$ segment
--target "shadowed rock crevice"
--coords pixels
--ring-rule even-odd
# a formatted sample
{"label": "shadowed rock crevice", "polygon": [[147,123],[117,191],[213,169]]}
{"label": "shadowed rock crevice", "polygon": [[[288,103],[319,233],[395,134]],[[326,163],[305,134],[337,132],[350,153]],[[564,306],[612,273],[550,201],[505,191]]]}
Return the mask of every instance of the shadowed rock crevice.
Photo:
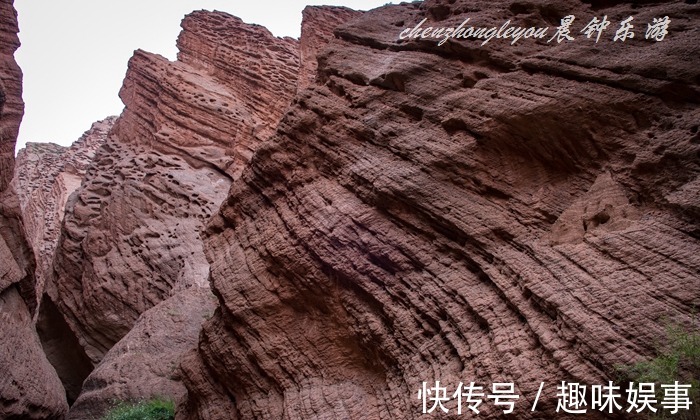
{"label": "shadowed rock crevice", "polygon": [[56,371],[64,387],[68,404],[72,405],[77,398],[81,391],[84,381],[93,370],[93,365],[77,338],[64,319],[62,314],[48,296],[44,296],[36,326],[38,334],[41,340],[43,350],[47,358]]}

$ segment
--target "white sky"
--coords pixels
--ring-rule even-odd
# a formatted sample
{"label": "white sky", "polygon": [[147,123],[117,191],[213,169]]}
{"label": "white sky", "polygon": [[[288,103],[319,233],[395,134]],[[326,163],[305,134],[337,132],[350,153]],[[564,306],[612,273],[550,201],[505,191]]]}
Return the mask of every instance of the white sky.
{"label": "white sky", "polygon": [[21,46],[15,56],[24,74],[23,82],[25,110],[17,145],[17,150],[27,142],[53,142],[67,146],[79,138],[93,122],[108,116],[120,114],[123,107],[118,95],[129,59],[137,48],[163,55],[174,61],[177,51],[175,45],[183,16],[194,10],[221,10],[239,17],[246,22],[264,25],[275,35],[299,38],[302,10],[306,4],[344,5],[357,10],[366,10],[386,4],[389,0],[202,0],[15,0],[19,21]]}

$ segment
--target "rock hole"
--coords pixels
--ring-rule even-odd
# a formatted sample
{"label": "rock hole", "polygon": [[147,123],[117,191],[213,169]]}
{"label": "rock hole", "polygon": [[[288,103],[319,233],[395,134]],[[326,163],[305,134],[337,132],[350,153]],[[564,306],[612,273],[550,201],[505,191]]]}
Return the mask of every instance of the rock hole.
{"label": "rock hole", "polygon": [[422,108],[416,106],[405,104],[400,106],[400,110],[410,117],[412,119],[416,121],[418,121],[422,120],[424,112]]}
{"label": "rock hole", "polygon": [[512,4],[509,8],[510,12],[514,14],[515,15],[532,13],[535,9],[535,8],[533,4],[516,2]]}
{"label": "rock hole", "polygon": [[435,6],[428,9],[428,11],[435,20],[440,21],[444,20],[445,19],[450,15],[451,11],[449,7],[445,5],[440,4]]}

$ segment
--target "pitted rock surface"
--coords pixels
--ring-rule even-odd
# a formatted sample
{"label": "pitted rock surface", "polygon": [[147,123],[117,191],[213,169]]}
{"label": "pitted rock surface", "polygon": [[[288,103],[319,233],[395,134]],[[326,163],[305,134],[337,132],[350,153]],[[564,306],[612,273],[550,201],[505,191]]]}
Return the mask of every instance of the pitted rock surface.
{"label": "pitted rock surface", "polygon": [[68,148],[50,143],[29,143],[18,152],[13,185],[19,196],[24,225],[37,262],[35,274],[37,299],[41,298],[46,280],[53,275],[53,258],[68,198],[80,185],[85,173],[93,158],[96,151],[104,142],[117,117],[111,117],[96,123]]}
{"label": "pitted rock surface", "polygon": [[[95,365],[133,326],[140,314],[179,291],[208,284],[209,265],[204,256],[200,234],[205,222],[225,198],[231,179],[235,178],[263,133],[270,132],[294,93],[299,64],[296,40],[274,38],[265,28],[245,24],[237,18],[220,12],[193,12],[182,21],[183,31],[178,41],[180,52],[178,61],[172,62],[158,55],[137,51],[131,60],[120,95],[126,107],[103,146],[98,150],[81,186],[69,201],[54,266],[57,278],[47,292]],[[265,62],[252,51],[266,46]]]}
{"label": "pitted rock surface", "polygon": [[[699,154],[700,10],[692,1],[658,3],[431,0],[376,9],[335,30],[336,37],[319,56],[318,78],[294,100],[272,138],[258,149],[206,231],[205,247],[219,309],[203,328],[198,351],[182,364],[189,395],[177,418],[288,418],[422,418],[418,392],[423,381],[455,388],[459,382],[477,382],[488,389],[495,382],[513,382],[519,398],[514,416],[521,418],[555,417],[556,387],[562,381],[606,385],[616,364],[629,364],[652,356],[668,321],[692,328],[692,308],[700,304]],[[435,39],[399,40],[399,33],[428,17],[425,27],[456,27],[468,17],[475,26],[500,26],[508,19],[521,26],[556,27],[567,14],[577,15],[576,32],[594,16],[606,15],[613,23],[600,44],[577,33],[576,42],[558,44],[532,39],[517,42],[452,40],[439,47]],[[642,24],[667,15],[671,18],[670,34],[662,43],[644,39]],[[611,41],[618,23],[632,14],[637,24],[637,37],[624,43]],[[499,418],[503,408],[484,402],[479,417]],[[541,381],[547,386],[535,412],[530,411]],[[455,399],[446,405],[456,415]]]}
{"label": "pitted rock surface", "polygon": [[353,10],[345,7],[327,6],[307,6],[302,12],[302,22],[300,42],[300,53],[301,67],[298,84],[298,92],[312,85],[316,77],[318,65],[317,58],[319,53],[334,37],[333,32],[335,28],[362,15],[362,12]]}

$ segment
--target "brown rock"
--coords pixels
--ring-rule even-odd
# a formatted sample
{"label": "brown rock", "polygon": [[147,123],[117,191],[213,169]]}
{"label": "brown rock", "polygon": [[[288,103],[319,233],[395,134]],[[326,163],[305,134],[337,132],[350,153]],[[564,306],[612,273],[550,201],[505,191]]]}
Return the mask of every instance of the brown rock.
{"label": "brown rock", "polygon": [[203,164],[198,167],[176,154],[164,154],[148,147],[122,142],[118,136],[113,136],[99,149],[82,185],[69,199],[54,262],[55,280],[47,289],[45,299],[54,302],[94,364],[98,363],[104,354],[130,330],[141,313],[186,287],[207,285],[209,267],[203,254],[199,233],[205,221],[228,191],[229,179],[216,169]]}
{"label": "brown rock", "polygon": [[117,117],[110,117],[102,121],[97,122],[79,139],[69,147],[64,147],[50,143],[29,143],[18,152],[13,186],[19,196],[24,226],[27,232],[27,237],[32,247],[37,260],[37,267],[35,271],[37,300],[41,297],[46,279],[52,276],[52,265],[54,253],[58,239],[68,197],[78,188],[93,157],[97,148],[103,144]]}
{"label": "brown rock", "polygon": [[44,419],[61,418],[67,410],[65,395],[59,379],[44,355],[32,321],[32,314],[36,307],[34,284],[34,259],[23,228],[18,197],[10,184],[14,168],[14,151],[24,106],[21,96],[22,73],[14,59],[14,52],[19,47],[17,17],[12,0],[1,0],[0,5],[0,322],[0,418]]}
{"label": "brown rock", "polygon": [[0,120],[0,193],[6,190],[13,176],[14,164],[14,150],[24,109],[24,104],[22,100],[22,73],[14,58],[14,53],[19,47],[17,16],[12,0],[2,0],[0,4],[0,61],[2,65],[0,69],[0,112],[2,116]]}
{"label": "brown rock", "polygon": [[340,25],[361,16],[363,12],[350,9],[345,7],[327,6],[306,6],[302,12],[302,21],[300,43],[300,56],[301,66],[297,90],[300,91],[312,85],[315,79],[318,65],[317,61],[317,57],[319,53],[328,43],[333,37],[333,30]]}
{"label": "brown rock", "polygon": [[[297,41],[275,38],[264,28],[245,24],[235,17],[220,12],[196,12],[183,19],[179,59],[175,63],[156,55],[137,50],[131,60],[120,95],[126,107],[102,146],[97,151],[80,187],[69,199],[53,266],[55,276],[46,287],[40,324],[52,346],[53,361],[68,391],[70,400],[77,397],[84,378],[135,325],[145,311],[191,287],[208,287],[209,268],[200,237],[205,222],[225,198],[232,179],[237,177],[259,142],[270,134],[295,92],[299,67]],[[137,378],[124,389],[115,371],[139,358],[138,352],[108,358],[86,382],[86,394],[77,401],[76,413],[87,413],[94,403],[101,411],[110,391],[126,398],[141,394],[155,379],[151,376]],[[161,334],[179,334],[164,328]],[[66,331],[60,337],[50,331]],[[137,338],[126,340],[132,347]]]}
{"label": "brown rock", "polygon": [[32,317],[25,303],[15,288],[12,287],[0,293],[0,319],[2,323],[0,330],[0,398],[0,419],[60,419],[69,410],[61,382],[44,354],[32,321]]}
{"label": "brown rock", "polygon": [[202,323],[212,315],[215,307],[215,299],[208,288],[192,287],[164,301],[143,313],[129,333],[105,355],[102,361],[86,380],[81,395],[71,407],[68,419],[87,419],[100,418],[113,406],[115,401],[136,401],[147,400],[155,397],[176,400],[184,397],[185,389],[179,379],[178,367],[184,354],[196,347]]}
{"label": "brown rock", "polygon": [[[178,418],[421,418],[421,402],[416,397],[423,381],[434,385],[437,379],[453,393],[458,383],[475,381],[489,391],[493,382],[515,382],[517,418],[555,417],[557,386],[562,380],[605,385],[616,363],[627,364],[651,356],[668,320],[691,327],[692,308],[700,304],[700,255],[698,199],[698,90],[700,54],[697,6],[680,1],[634,7],[627,3],[477,1],[457,0],[405,4],[377,9],[336,30],[337,37],[319,58],[318,80],[296,98],[272,139],[259,148],[206,232],[206,253],[211,265],[211,282],[221,306],[202,331],[198,352],[183,367],[189,397],[178,413]],[[469,16],[473,25],[495,26],[511,19],[521,25],[555,27],[567,13],[586,21],[604,14],[615,23],[634,14],[638,36],[628,43],[586,39],[555,45],[529,39],[514,45],[495,39],[483,46],[473,40],[457,40],[438,47],[436,40],[399,41],[398,33],[428,17],[427,26],[456,27]],[[667,14],[672,20],[669,37],[663,42],[644,40],[642,23]],[[489,399],[480,408],[483,419],[504,415]],[[546,385],[536,412],[529,411],[542,381]],[[455,400],[446,405],[455,414]]]}
{"label": "brown rock", "polygon": [[20,291],[32,311],[36,306],[33,290],[33,257],[25,239],[19,209],[19,200],[10,185],[14,169],[14,151],[20,124],[23,115],[24,105],[21,95],[22,91],[22,73],[14,58],[14,52],[19,46],[17,16],[12,0],[2,0],[0,4],[0,259],[3,263],[0,267],[0,292],[13,284],[19,284]]}

